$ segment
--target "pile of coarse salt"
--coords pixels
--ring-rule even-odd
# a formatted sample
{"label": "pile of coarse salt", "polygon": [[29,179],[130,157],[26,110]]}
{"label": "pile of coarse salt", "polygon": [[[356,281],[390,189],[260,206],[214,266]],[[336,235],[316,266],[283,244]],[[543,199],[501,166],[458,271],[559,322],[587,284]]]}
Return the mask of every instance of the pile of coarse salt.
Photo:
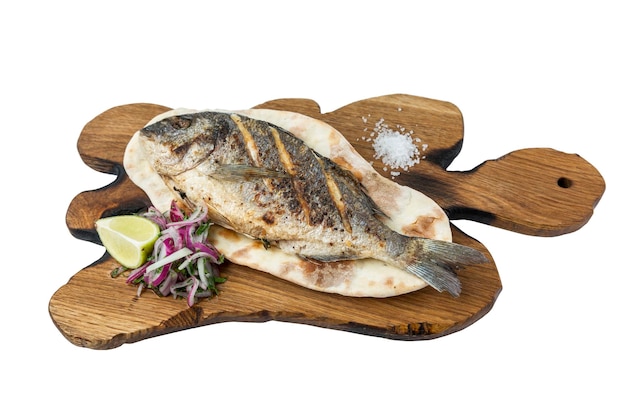
{"label": "pile of coarse salt", "polygon": [[[411,167],[417,164],[425,157],[421,155],[420,149],[415,142],[422,142],[419,138],[412,138],[413,131],[406,131],[404,127],[397,126],[399,130],[393,130],[385,123],[382,117],[376,124],[370,136],[374,138],[372,144],[375,152],[373,157],[381,160],[385,166],[384,169],[386,172],[388,166],[392,170],[390,174],[395,177],[401,173],[393,170],[401,169],[407,171]],[[422,144],[421,149],[426,150],[427,144]],[[366,122],[367,120],[364,116],[362,121]]]}

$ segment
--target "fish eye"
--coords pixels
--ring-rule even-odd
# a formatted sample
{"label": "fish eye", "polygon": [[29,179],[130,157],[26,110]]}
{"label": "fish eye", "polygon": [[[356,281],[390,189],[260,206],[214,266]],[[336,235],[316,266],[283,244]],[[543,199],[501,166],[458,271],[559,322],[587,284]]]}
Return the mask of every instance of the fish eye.
{"label": "fish eye", "polygon": [[188,128],[192,123],[192,117],[184,115],[180,116],[176,116],[171,118],[170,120],[170,124],[172,128],[179,130]]}

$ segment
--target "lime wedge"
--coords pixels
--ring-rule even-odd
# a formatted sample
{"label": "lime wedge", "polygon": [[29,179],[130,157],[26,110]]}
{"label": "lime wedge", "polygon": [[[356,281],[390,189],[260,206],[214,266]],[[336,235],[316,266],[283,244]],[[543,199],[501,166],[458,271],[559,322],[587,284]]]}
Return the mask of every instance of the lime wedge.
{"label": "lime wedge", "polygon": [[102,243],[112,257],[119,262],[122,266],[133,269],[139,267],[144,263],[151,252],[160,233],[160,229],[157,224],[146,218],[134,215],[122,215],[98,219],[95,224],[96,230]]}

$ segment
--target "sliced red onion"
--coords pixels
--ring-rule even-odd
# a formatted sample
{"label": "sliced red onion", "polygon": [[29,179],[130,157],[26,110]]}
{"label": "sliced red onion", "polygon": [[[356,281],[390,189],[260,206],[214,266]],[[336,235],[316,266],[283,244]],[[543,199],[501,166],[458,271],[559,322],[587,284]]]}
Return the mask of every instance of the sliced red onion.
{"label": "sliced red onion", "polygon": [[143,265],[136,269],[132,271],[131,272],[128,277],[126,283],[131,283],[140,278],[143,276],[146,270],[150,263],[151,262],[147,262],[143,264]]}
{"label": "sliced red onion", "polygon": [[188,292],[187,299],[187,303],[190,307],[194,304],[195,298],[195,294],[198,288],[199,284],[199,280],[194,277],[191,288]]}

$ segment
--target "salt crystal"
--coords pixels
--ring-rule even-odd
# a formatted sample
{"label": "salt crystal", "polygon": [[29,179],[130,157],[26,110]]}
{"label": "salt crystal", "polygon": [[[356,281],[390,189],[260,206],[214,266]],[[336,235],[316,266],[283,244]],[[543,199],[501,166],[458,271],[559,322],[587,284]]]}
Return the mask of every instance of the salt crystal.
{"label": "salt crystal", "polygon": [[[360,139],[369,142],[373,142],[374,154],[374,159],[381,159],[384,165],[383,171],[387,172],[391,169],[390,174],[393,179],[401,174],[397,169],[407,170],[418,163],[426,157],[420,154],[420,148],[414,143],[421,143],[421,138],[412,138],[413,130],[407,132],[405,127],[398,124],[395,131],[388,126],[382,117],[375,124],[375,125],[368,138],[364,136]],[[425,151],[428,144],[421,144],[421,150]],[[365,124],[371,115],[361,118]],[[366,126],[364,132],[369,131]],[[399,107],[397,111],[403,111]],[[369,162],[373,165],[373,160]]]}
{"label": "salt crystal", "polygon": [[420,152],[413,142],[413,139],[409,133],[403,133],[389,129],[388,125],[384,125],[384,121],[382,118],[376,125],[375,131],[377,132],[377,136],[373,143],[375,152],[374,157],[377,159],[381,159],[384,164],[394,169],[400,168],[406,171],[420,161]]}

